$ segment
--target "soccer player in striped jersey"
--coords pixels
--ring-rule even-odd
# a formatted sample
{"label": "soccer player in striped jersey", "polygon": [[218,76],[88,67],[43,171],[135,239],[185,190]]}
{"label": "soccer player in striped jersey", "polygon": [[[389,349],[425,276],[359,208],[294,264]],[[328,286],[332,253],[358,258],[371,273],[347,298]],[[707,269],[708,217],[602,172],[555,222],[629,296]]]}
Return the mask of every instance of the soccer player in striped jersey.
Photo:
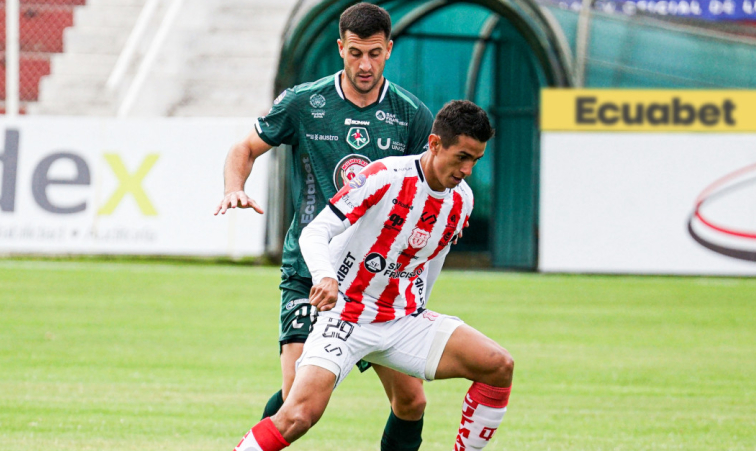
{"label": "soccer player in striped jersey", "polygon": [[[283,244],[279,334],[282,386],[269,400],[262,417],[274,416],[287,396],[294,379],[296,362],[318,313],[308,300],[312,281],[298,244],[301,231],[325,207],[327,200],[371,162],[385,157],[419,154],[425,150],[433,121],[432,113],[419,99],[382,75],[393,46],[390,15],[383,9],[371,3],[359,3],[346,9],[339,21],[339,52],[344,61],[344,69],[333,75],[286,89],[275,101],[269,113],[256,121],[255,128],[249,137],[232,148],[228,155],[224,172],[225,194],[215,213],[222,214],[229,208],[251,208],[263,214],[259,205],[245,194],[244,185],[257,158],[274,146],[291,144],[289,174],[295,213]],[[387,368],[373,365],[391,402],[391,408],[381,441],[381,451],[417,451],[420,446],[425,400],[422,382]],[[364,362],[359,362],[360,370],[368,369]]]}
{"label": "soccer player in striped jersey", "polygon": [[474,381],[464,398],[461,422],[454,447],[458,451],[480,450],[490,441],[502,420],[509,400],[514,364],[510,354],[496,343],[457,318],[428,310],[426,304],[451,243],[461,231],[473,208],[473,193],[464,181],[484,152],[493,131],[484,111],[469,101],[453,101],[444,106],[435,119],[427,151],[420,156],[389,157],[370,164],[336,194],[325,209],[301,232],[300,247],[313,279],[310,301],[321,313],[297,363],[297,373],[289,396],[278,413],[253,426],[234,451],[279,451],[303,435],[320,419],[334,389],[342,382],[356,362],[361,359],[425,380],[464,378]]}

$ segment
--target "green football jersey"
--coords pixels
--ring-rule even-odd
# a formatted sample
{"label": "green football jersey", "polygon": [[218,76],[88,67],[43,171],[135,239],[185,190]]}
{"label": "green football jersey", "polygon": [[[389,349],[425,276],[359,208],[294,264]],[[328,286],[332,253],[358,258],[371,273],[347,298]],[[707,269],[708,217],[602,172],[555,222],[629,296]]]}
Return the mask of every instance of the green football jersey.
{"label": "green football jersey", "polygon": [[361,108],[346,99],[341,88],[341,71],[312,83],[305,83],[286,90],[276,99],[269,113],[256,121],[256,129],[261,139],[271,146],[286,144],[292,147],[292,194],[295,206],[294,217],[285,238],[282,261],[284,265],[291,265],[301,277],[311,277],[301,254],[298,242],[301,231],[324,208],[327,201],[366,165],[380,158],[422,153],[426,148],[433,121],[433,117],[428,108],[413,95],[385,79],[377,102]]}

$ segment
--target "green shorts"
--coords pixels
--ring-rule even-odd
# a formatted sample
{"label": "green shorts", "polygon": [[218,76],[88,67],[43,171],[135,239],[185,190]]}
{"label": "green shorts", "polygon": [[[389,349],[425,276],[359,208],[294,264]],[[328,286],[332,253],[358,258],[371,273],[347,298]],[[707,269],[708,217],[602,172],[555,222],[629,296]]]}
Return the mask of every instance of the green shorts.
{"label": "green shorts", "polygon": [[281,291],[281,300],[279,324],[279,341],[281,346],[290,343],[304,343],[313,327],[317,317],[317,309],[309,304],[309,295],[312,284],[311,279],[299,276],[292,267],[284,266],[281,270],[281,283],[279,287]]}
{"label": "green shorts", "polygon": [[[312,284],[311,279],[299,276],[291,266],[282,266],[281,271],[281,283],[279,287],[281,291],[281,301],[279,323],[279,342],[280,350],[283,345],[291,343],[304,343],[317,320],[317,309],[309,303],[309,295]],[[372,364],[361,360],[356,364],[361,372],[366,371]]]}

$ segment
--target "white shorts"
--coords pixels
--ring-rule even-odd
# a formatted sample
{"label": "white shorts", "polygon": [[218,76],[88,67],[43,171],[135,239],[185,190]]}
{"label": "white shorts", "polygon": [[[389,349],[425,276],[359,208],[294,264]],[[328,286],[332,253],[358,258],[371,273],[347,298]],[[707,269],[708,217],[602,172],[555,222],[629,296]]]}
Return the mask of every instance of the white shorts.
{"label": "white shorts", "polygon": [[338,314],[329,312],[320,313],[317,321],[304,346],[303,353],[297,363],[297,367],[308,365],[318,366],[330,371],[336,375],[336,387],[340,384],[359,360],[363,359],[427,381],[433,380],[444,349],[453,331],[464,322],[458,318],[425,310],[417,316],[408,316],[388,322],[360,324],[340,320]]}

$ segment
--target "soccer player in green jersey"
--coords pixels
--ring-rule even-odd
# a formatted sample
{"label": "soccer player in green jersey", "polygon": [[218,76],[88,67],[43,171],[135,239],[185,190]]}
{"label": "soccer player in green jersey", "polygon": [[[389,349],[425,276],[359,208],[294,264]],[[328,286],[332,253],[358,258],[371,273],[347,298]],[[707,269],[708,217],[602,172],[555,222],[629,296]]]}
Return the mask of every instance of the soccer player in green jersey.
{"label": "soccer player in green jersey", "polygon": [[[226,213],[228,208],[251,208],[262,215],[263,209],[243,191],[256,158],[273,147],[286,144],[292,147],[292,186],[295,214],[285,239],[282,261],[280,332],[279,337],[283,378],[282,389],[269,400],[262,418],[274,415],[287,397],[295,376],[295,365],[317,314],[317,309],[308,303],[312,285],[311,276],[300,252],[298,241],[302,229],[315,218],[332,196],[364,167],[374,160],[389,156],[420,154],[425,150],[434,118],[428,108],[413,95],[383,77],[383,71],[392,49],[390,16],[383,8],[367,3],[359,3],[345,10],[340,19],[339,52],[344,61],[344,69],[334,75],[287,89],[276,98],[270,112],[257,120],[254,132],[230,150],[225,163],[225,195],[214,213]],[[390,400],[392,409],[381,442],[382,451],[414,451],[420,447],[425,397],[421,380],[380,366],[374,367]]]}

